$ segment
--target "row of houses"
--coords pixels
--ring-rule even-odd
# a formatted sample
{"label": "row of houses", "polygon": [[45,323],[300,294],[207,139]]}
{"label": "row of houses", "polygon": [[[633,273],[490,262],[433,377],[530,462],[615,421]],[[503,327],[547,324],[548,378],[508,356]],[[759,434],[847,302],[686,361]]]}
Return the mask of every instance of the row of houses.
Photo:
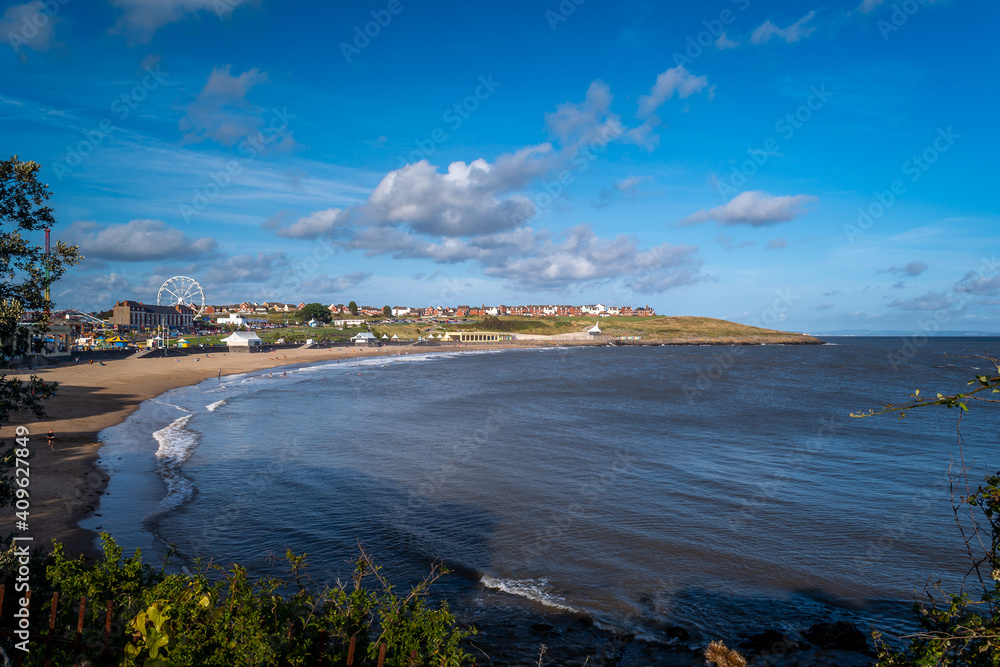
{"label": "row of houses", "polygon": [[643,307],[613,306],[602,304],[589,304],[587,305],[525,305],[511,306],[501,305],[488,307],[484,305],[479,307],[462,305],[453,308],[440,306],[428,308],[393,307],[392,314],[397,317],[456,317],[511,316],[553,317],[557,316],[652,317],[656,314],[654,309],[647,305]]}
{"label": "row of houses", "polygon": [[[655,317],[655,310],[649,306],[613,306],[598,303],[583,305],[554,305],[478,306],[460,305],[456,307],[439,306],[426,308],[398,306],[391,308],[392,317],[459,317],[506,316],[531,316],[535,317],[556,316]],[[279,302],[243,302],[239,304],[220,306],[206,306],[205,315],[249,315],[261,317],[271,313],[292,313],[306,306],[304,302],[294,304]],[[383,315],[383,308],[372,306],[358,306],[357,316],[366,317]],[[353,315],[347,305],[331,303],[328,307],[332,315]]]}

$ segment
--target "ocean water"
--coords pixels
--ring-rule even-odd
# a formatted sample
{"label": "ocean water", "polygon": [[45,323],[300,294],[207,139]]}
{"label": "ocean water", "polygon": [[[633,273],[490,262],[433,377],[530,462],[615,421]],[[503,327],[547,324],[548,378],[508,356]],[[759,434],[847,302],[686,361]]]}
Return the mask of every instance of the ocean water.
{"label": "ocean water", "polygon": [[[610,628],[626,628],[663,641],[668,625],[691,630],[693,643],[773,628],[800,629],[820,620],[849,620],[898,633],[909,628],[909,606],[930,579],[956,589],[968,567],[951,507],[948,468],[960,456],[955,411],[940,409],[860,419],[848,414],[904,400],[913,390],[955,392],[990,364],[964,355],[997,352],[1000,339],[936,339],[909,349],[901,339],[832,338],[826,346],[573,348],[378,357],[224,378],[173,391],[143,405],[128,421],[103,433],[102,465],[112,474],[107,494],[85,527],[107,529],[127,548],[141,547],[155,561],[169,542],[185,561],[241,562],[257,574],[281,574],[284,550],[308,554],[314,580],[321,585],[348,578],[360,543],[399,585],[416,582],[438,558],[453,570],[438,587],[455,609],[469,617],[523,607],[579,612]],[[995,414],[985,405],[964,416],[964,459],[976,478],[997,466]]]}

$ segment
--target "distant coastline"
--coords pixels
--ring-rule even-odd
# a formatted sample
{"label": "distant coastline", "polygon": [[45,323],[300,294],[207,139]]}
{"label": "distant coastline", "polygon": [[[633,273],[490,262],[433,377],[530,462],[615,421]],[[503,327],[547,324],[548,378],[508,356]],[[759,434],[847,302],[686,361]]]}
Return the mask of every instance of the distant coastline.
{"label": "distant coastline", "polygon": [[[341,359],[390,354],[419,354],[533,347],[623,345],[822,345],[823,341],[808,335],[761,329],[707,318],[655,318],[648,319],[666,324],[655,336],[643,335],[641,340],[616,340],[611,335],[585,340],[572,340],[555,337],[497,343],[457,343],[430,341],[381,347],[342,347],[298,348],[256,353],[210,352],[192,349],[172,351],[169,358],[128,358],[106,361],[105,365],[81,363],[44,367],[35,371],[43,380],[59,382],[58,394],[46,405],[48,417],[40,422],[29,415],[15,415],[13,424],[25,424],[34,437],[37,477],[33,478],[33,534],[36,544],[48,546],[53,538],[65,544],[69,553],[96,556],[96,534],[78,526],[78,522],[95,510],[108,480],[97,465],[100,447],[99,432],[124,421],[140,404],[175,388],[196,384],[212,377]],[[51,428],[56,433],[56,452],[47,451],[37,439]],[[12,529],[2,519],[0,530]]]}

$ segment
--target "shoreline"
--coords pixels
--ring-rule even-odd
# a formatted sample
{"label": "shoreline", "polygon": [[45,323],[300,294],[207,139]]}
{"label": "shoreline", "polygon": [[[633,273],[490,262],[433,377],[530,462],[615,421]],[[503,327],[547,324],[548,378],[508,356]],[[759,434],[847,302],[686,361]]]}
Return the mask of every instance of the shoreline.
{"label": "shoreline", "polygon": [[[7,377],[25,379],[33,373],[43,380],[61,384],[55,396],[45,404],[46,418],[39,420],[29,413],[14,413],[8,426],[12,430],[19,425],[28,427],[33,456],[31,464],[37,473],[31,477],[31,509],[30,534],[36,545],[49,549],[53,540],[63,543],[69,556],[83,555],[89,559],[101,558],[97,533],[78,524],[96,509],[109,481],[98,464],[102,430],[123,423],[141,404],[174,389],[197,384],[218,375],[231,375],[292,365],[304,365],[331,360],[395,354],[428,354],[502,349],[607,346],[611,341],[538,340],[490,343],[437,343],[380,348],[337,347],[333,348],[285,349],[256,353],[210,352],[206,355],[188,349],[179,357],[127,358],[105,361],[105,365],[65,363],[37,369],[29,373],[12,372]],[[641,341],[646,346],[675,345],[795,345],[823,343],[793,334],[778,337],[706,338],[697,337]],[[14,516],[0,516],[0,532],[11,533],[14,527]],[[55,432],[55,452],[47,451],[44,436],[50,428]]]}
{"label": "shoreline", "polygon": [[[64,544],[68,555],[96,559],[102,557],[97,545],[99,534],[78,524],[97,507],[109,479],[98,465],[101,431],[124,422],[141,404],[173,389],[194,385],[222,374],[226,376],[294,365],[307,365],[331,360],[378,356],[387,354],[424,354],[527,347],[523,345],[460,346],[456,344],[430,347],[284,349],[271,352],[250,353],[218,352],[160,358],[124,359],[105,361],[105,365],[63,363],[26,373],[11,373],[7,377],[25,379],[33,374],[45,381],[60,383],[56,395],[45,404],[46,418],[39,420],[29,413],[15,413],[4,429],[10,438],[17,426],[27,426],[32,458],[30,529],[22,534],[32,537],[36,546],[50,550],[53,539]],[[14,529],[14,516],[0,516],[0,532],[8,534]],[[55,435],[55,451],[47,450],[45,435],[51,428]]]}
{"label": "shoreline", "polygon": [[[48,549],[52,539],[62,542],[71,558],[82,555],[90,559],[100,557],[96,532],[80,526],[79,522],[92,514],[109,481],[97,463],[103,443],[98,435],[105,429],[123,422],[144,403],[176,388],[191,386],[216,377],[220,369],[227,376],[289,366],[306,366],[332,360],[386,356],[560,347],[554,344],[518,344],[472,345],[442,344],[380,348],[293,349],[258,353],[217,353],[150,359],[127,358],[100,364],[60,365],[35,371],[44,380],[61,382],[60,390],[47,405],[49,417],[43,421],[16,414],[10,425],[27,424],[35,456],[31,463],[39,474],[32,477],[31,532],[36,545]],[[680,627],[656,626],[669,640],[658,640],[633,630],[605,628],[584,614],[541,609],[512,609],[504,607],[485,614],[460,614],[461,621],[475,624],[482,630],[475,644],[496,658],[526,663],[537,657],[538,646],[543,643],[553,648],[546,661],[550,664],[575,664],[606,651],[641,655],[648,663],[665,662],[681,665],[703,664],[702,654],[687,642],[687,631]],[[869,664],[869,657],[844,645],[859,635],[856,626],[820,624],[803,631],[810,633],[820,629],[831,635],[826,646],[806,643],[798,632],[791,637],[774,629],[752,637],[740,649],[752,653],[776,651],[805,660],[832,657],[853,665]],[[56,452],[47,452],[43,435],[50,427],[56,432]]]}

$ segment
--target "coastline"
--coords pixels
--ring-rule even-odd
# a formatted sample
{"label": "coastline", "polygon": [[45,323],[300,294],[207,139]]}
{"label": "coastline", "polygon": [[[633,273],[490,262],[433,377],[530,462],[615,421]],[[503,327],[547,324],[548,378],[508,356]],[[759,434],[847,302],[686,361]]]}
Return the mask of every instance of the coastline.
{"label": "coastline", "polygon": [[[100,557],[96,533],[78,524],[96,508],[109,480],[98,465],[101,446],[100,431],[123,422],[143,403],[176,388],[194,385],[218,375],[238,374],[290,365],[303,365],[331,360],[394,354],[418,354],[540,347],[607,345],[610,341],[539,340],[504,343],[438,343],[382,348],[298,348],[256,353],[212,352],[207,355],[190,352],[178,357],[106,360],[105,365],[64,363],[31,371],[43,380],[58,382],[60,386],[55,396],[45,404],[47,418],[38,421],[32,414],[14,413],[8,428],[27,426],[33,453],[31,487],[31,535],[38,546],[48,549],[53,540],[63,543],[69,556]],[[673,338],[641,341],[646,345],[794,345],[822,343],[796,334],[772,337]],[[8,535],[14,528],[14,517],[0,515],[0,531]],[[55,452],[47,451],[44,436],[51,428],[55,434]],[[30,374],[13,372],[7,377],[26,379]]]}
{"label": "coastline", "polygon": [[[33,537],[35,545],[50,549],[53,539],[64,544],[68,555],[98,558],[97,533],[79,526],[79,522],[94,510],[107,485],[107,477],[97,464],[101,447],[100,431],[123,422],[144,402],[175,388],[194,385],[218,375],[231,375],[291,365],[303,365],[337,359],[367,357],[397,353],[418,354],[518,347],[509,345],[479,346],[440,345],[432,347],[291,349],[248,354],[232,352],[188,355],[176,357],[110,360],[101,365],[64,363],[57,366],[39,368],[32,372],[44,381],[60,383],[56,395],[45,404],[46,418],[39,420],[29,413],[14,413],[6,429],[11,437],[17,425],[28,427],[32,459],[30,530],[26,534]],[[0,516],[0,533],[9,534],[13,529],[13,514]],[[47,450],[45,435],[51,428],[55,435],[55,451]],[[25,379],[31,374],[13,373],[7,377]]]}
{"label": "coastline", "polygon": [[[37,456],[31,461],[39,476],[32,476],[32,531],[36,545],[47,545],[57,538],[72,556],[98,557],[96,533],[78,525],[95,507],[108,482],[98,465],[100,447],[99,432],[124,421],[142,405],[173,389],[193,385],[215,378],[220,368],[226,376],[286,366],[304,366],[331,360],[404,354],[425,354],[550,347],[554,344],[523,344],[401,346],[397,348],[372,348],[296,349],[254,354],[223,353],[152,359],[127,358],[101,365],[66,365],[41,369],[36,373],[45,380],[62,382],[59,393],[47,404],[49,416],[45,421],[15,418],[11,425],[26,424],[31,431],[31,445]],[[604,628],[584,614],[553,610],[505,607],[460,615],[462,622],[475,624],[481,631],[475,647],[504,662],[495,664],[528,663],[537,656],[538,646],[543,643],[553,648],[547,658],[548,664],[579,664],[587,658],[607,652],[640,656],[648,663],[702,664],[701,652],[690,643],[685,628],[662,625],[655,629],[671,639],[666,642],[625,629]],[[859,634],[855,627],[828,623],[809,628],[807,633],[826,632],[832,636],[811,646],[799,636],[771,630],[748,639],[750,653],[779,651],[804,660],[837,657],[839,664],[869,664],[869,659],[861,651],[845,649]],[[43,434],[51,427],[56,433],[56,453],[45,451]]]}

